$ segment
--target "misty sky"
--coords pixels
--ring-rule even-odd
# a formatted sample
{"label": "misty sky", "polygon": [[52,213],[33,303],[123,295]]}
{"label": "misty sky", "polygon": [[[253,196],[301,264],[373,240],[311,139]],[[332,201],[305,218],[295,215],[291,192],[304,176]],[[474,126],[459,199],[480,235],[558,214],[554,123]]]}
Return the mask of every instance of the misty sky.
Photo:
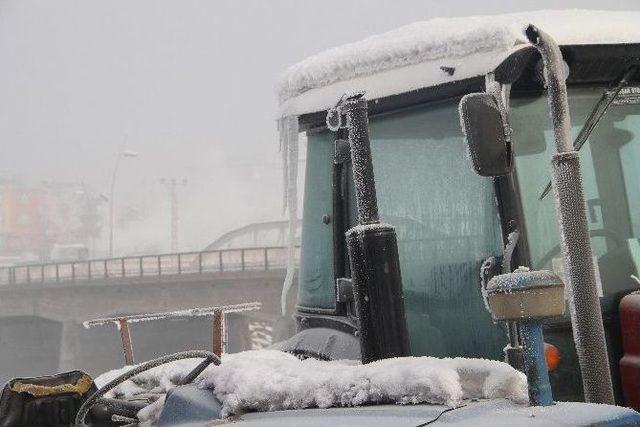
{"label": "misty sky", "polygon": [[[278,76],[287,66],[321,50],[429,17],[500,13],[548,8],[603,8],[600,0],[476,1],[368,1],[236,0],[230,1],[158,0],[0,0],[0,138],[3,150],[0,159],[0,175],[36,183],[42,180],[84,183],[93,193],[107,193],[116,153],[124,147],[138,152],[140,157],[122,162],[118,181],[116,201],[120,212],[124,203],[138,209],[143,220],[117,231],[116,253],[169,249],[169,210],[165,191],[159,182],[161,177],[187,178],[188,184],[181,194],[181,250],[199,250],[223,232],[250,222],[281,219],[281,172],[275,122],[277,104],[274,89]],[[604,2],[611,9],[640,9],[638,0]]]}

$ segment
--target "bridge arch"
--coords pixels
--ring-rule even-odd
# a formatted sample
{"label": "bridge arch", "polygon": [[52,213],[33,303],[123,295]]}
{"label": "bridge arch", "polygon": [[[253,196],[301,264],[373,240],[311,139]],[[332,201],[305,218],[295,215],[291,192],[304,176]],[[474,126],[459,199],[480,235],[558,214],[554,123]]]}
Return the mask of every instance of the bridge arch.
{"label": "bridge arch", "polygon": [[[288,220],[274,221],[254,223],[232,230],[223,234],[205,248],[206,251],[213,250],[239,248],[268,247],[279,247],[286,246],[288,242],[289,226]],[[300,243],[301,225],[301,220],[297,220],[295,241],[298,246]]]}

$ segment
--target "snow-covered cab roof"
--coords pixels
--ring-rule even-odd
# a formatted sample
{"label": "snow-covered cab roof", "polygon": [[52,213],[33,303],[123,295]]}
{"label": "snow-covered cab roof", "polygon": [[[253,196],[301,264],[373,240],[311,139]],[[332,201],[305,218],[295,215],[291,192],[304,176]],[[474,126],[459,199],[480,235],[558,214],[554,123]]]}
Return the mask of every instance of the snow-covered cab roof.
{"label": "snow-covered cab roof", "polygon": [[306,114],[329,109],[346,91],[365,90],[369,99],[378,99],[482,76],[493,71],[507,58],[529,46],[522,31],[529,24],[534,24],[553,36],[561,46],[607,45],[627,45],[640,43],[640,12],[565,10],[561,11],[543,11],[504,15],[455,18],[441,18],[415,23],[353,43],[327,50],[295,64],[285,72],[278,86],[278,94],[281,116]]}

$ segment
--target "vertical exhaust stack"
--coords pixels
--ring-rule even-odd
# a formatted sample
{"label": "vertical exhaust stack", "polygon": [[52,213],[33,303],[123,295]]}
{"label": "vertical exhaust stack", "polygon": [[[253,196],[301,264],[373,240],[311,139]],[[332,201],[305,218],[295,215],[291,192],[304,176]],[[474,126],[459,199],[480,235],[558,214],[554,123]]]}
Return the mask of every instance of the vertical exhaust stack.
{"label": "vertical exhaust stack", "polygon": [[578,154],[572,146],[568,100],[561,52],[553,38],[533,25],[529,25],[525,31],[527,38],[540,51],[544,64],[550,110],[558,153],[552,157],[552,180],[560,226],[562,250],[570,288],[569,303],[574,339],[582,375],[585,398],[587,402],[614,404],[613,392],[600,305],[596,285],[595,273],[588,229]]}
{"label": "vertical exhaust stack", "polygon": [[349,137],[358,214],[358,225],[348,230],[346,234],[352,277],[355,306],[359,321],[359,330],[362,363],[367,363],[381,359],[411,355],[406,322],[396,234],[393,226],[380,223],[379,217],[368,129],[368,104],[362,93],[346,98],[339,108],[340,113],[345,115]]}

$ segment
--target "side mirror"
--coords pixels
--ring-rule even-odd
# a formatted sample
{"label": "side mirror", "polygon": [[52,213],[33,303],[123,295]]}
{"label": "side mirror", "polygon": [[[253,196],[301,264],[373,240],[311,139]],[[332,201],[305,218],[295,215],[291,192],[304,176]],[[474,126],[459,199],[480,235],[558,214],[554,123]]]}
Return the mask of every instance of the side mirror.
{"label": "side mirror", "polygon": [[495,96],[489,93],[472,93],[464,96],[460,101],[459,108],[460,122],[464,133],[473,167],[477,174],[483,176],[498,176],[510,173],[513,161],[510,141],[509,126],[501,111],[500,105]]}

